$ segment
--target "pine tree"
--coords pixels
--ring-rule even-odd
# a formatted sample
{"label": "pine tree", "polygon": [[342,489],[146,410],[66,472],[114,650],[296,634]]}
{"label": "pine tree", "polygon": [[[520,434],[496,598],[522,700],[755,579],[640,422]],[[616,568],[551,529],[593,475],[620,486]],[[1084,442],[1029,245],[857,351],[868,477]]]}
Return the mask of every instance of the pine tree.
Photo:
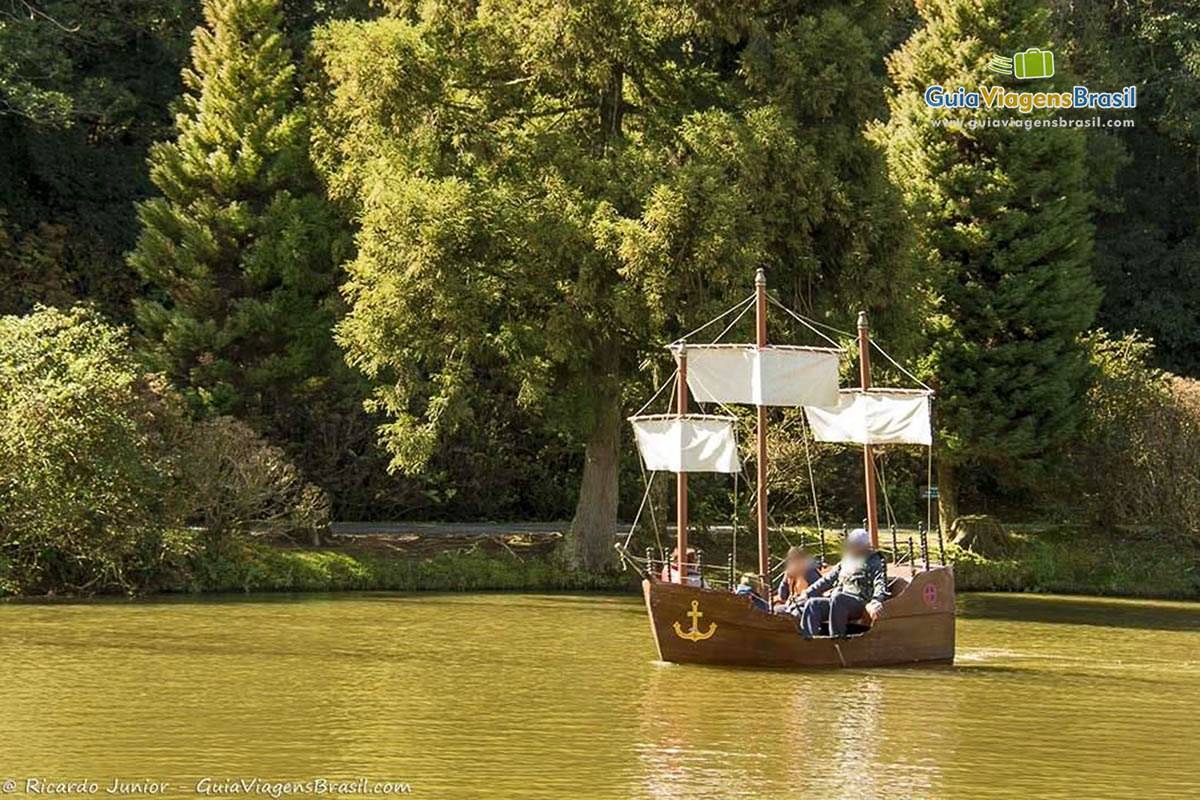
{"label": "pine tree", "polygon": [[[1055,78],[1021,83],[988,71],[990,58],[1050,45],[1048,19],[1043,4],[1025,0],[920,0],[916,5],[925,24],[888,61],[896,91],[890,99],[890,121],[875,132],[888,149],[889,168],[917,225],[925,281],[936,305],[928,329],[933,346],[929,367],[938,387],[940,501],[944,526],[957,517],[957,467],[982,463],[1016,486],[1035,476],[1042,457],[1060,451],[1077,427],[1090,368],[1078,338],[1094,321],[1100,295],[1089,268],[1093,234],[1084,179],[1084,136],[1081,130],[1062,127],[983,127],[978,123],[1026,116],[1010,109],[931,109],[923,99],[927,87],[937,84],[949,91],[1001,84],[1011,89],[1061,91],[1072,86],[1059,61]],[[1032,112],[1034,120],[1056,116],[1060,111]],[[964,120],[964,127],[933,124],[947,120]]]}
{"label": "pine tree", "polygon": [[[645,363],[671,373],[663,344],[751,292],[755,268],[764,267],[785,301],[819,316],[849,307],[899,310],[908,291],[902,230],[879,150],[863,139],[862,122],[882,110],[882,84],[871,68],[886,20],[883,2],[749,2],[731,5],[595,0],[565,4],[506,1],[481,5],[423,4],[414,18],[335,24],[315,42],[331,95],[322,101],[315,151],[337,197],[357,205],[362,226],[347,288],[353,309],[338,330],[351,359],[376,381],[375,402],[391,419],[382,431],[399,469],[419,472],[442,441],[477,417],[479,388],[505,381],[516,402],[542,415],[566,440],[583,444],[584,464],[569,544],[574,562],[593,569],[612,562],[625,392],[638,389]],[[787,321],[779,320],[771,333],[785,341]]]}
{"label": "pine tree", "polygon": [[178,102],[175,140],[154,145],[149,156],[151,179],[162,195],[139,204],[138,214],[142,229],[129,263],[151,287],[150,299],[139,303],[136,312],[145,347],[154,363],[203,408],[265,418],[267,427],[337,371],[341,360],[331,336],[335,315],[339,218],[324,200],[308,158],[307,122],[296,81],[293,57],[282,34],[280,0],[205,0],[205,25],[193,31],[192,68],[183,70],[185,93]]}

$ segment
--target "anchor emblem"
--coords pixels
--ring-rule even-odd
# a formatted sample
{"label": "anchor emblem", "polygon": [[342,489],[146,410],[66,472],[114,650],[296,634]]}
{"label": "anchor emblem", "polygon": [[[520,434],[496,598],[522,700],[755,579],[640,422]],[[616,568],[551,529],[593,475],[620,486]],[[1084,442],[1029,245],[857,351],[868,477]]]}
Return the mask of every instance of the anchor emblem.
{"label": "anchor emblem", "polygon": [[698,601],[694,600],[691,603],[691,610],[685,616],[691,617],[691,629],[685,632],[678,621],[674,621],[674,629],[676,634],[681,638],[690,640],[696,642],[710,638],[714,633],[717,628],[717,623],[711,623],[707,631],[701,633],[698,627],[698,623],[703,614],[698,608]]}

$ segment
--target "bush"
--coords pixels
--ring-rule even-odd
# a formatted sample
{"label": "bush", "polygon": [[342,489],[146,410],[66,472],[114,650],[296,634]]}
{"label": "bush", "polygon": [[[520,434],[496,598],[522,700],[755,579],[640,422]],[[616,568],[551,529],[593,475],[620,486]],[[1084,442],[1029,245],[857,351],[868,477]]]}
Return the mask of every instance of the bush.
{"label": "bush", "polygon": [[181,397],[158,376],[142,374],[129,346],[127,333],[84,307],[66,311],[41,308],[26,317],[0,317],[0,594],[60,592],[132,592],[185,581],[201,550],[213,553],[253,526],[268,525],[309,539],[328,522],[328,500],[322,491],[304,482],[282,451],[266,443],[248,425],[226,417],[194,424]]}
{"label": "bush", "polygon": [[265,527],[309,541],[318,531],[327,527],[329,519],[329,500],[324,492],[303,480],[299,472],[280,449],[269,444],[245,423],[229,417],[219,417],[196,425],[189,439],[184,470],[188,519],[202,524],[208,549],[219,549],[236,536],[249,532],[252,527]]}
{"label": "bush", "polygon": [[1069,461],[1070,474],[1064,479],[1066,486],[1078,486],[1085,512],[1095,521],[1110,524],[1158,525],[1182,532],[1200,533],[1200,450],[1194,445],[1200,435],[1200,383],[1170,375],[1148,367],[1153,345],[1133,334],[1117,340],[1100,331],[1087,337],[1097,377],[1088,395],[1083,437]]}
{"label": "bush", "polygon": [[160,382],[140,375],[129,350],[125,330],[108,325],[94,312],[81,308],[66,311],[42,308],[25,317],[0,317],[0,560],[5,563],[5,589],[25,592],[59,590],[76,591],[129,590],[145,580],[145,575],[185,555],[187,543],[165,534],[179,522],[169,503],[179,464],[176,445],[187,424],[180,406]]}

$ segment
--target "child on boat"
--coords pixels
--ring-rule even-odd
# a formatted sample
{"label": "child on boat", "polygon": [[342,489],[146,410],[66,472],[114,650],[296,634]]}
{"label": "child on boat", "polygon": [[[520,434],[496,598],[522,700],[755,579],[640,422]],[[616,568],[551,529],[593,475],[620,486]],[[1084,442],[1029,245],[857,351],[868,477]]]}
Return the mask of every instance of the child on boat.
{"label": "child on boat", "polygon": [[742,596],[748,597],[753,607],[763,611],[769,611],[768,601],[764,598],[765,591],[762,591],[762,583],[757,576],[750,573],[742,574],[739,584],[735,589],[735,594]]}
{"label": "child on boat", "polygon": [[776,592],[774,609],[775,613],[797,613],[795,604],[802,592],[821,578],[820,563],[811,557],[803,546],[792,546],[788,550],[784,572]]}

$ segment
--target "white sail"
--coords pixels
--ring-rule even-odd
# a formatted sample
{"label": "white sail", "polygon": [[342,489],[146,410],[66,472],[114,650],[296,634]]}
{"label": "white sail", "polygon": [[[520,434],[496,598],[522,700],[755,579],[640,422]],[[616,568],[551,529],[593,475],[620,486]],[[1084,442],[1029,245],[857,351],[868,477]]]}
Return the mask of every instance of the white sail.
{"label": "white sail", "polygon": [[725,416],[697,415],[650,415],[630,418],[640,453],[649,471],[738,473],[741,469],[733,427],[736,418]]}
{"label": "white sail", "polygon": [[815,439],[819,441],[867,444],[917,444],[929,446],[932,441],[930,418],[930,393],[922,390],[888,389],[854,389],[841,391],[835,408],[806,407],[805,411]]}
{"label": "white sail", "polygon": [[686,350],[688,387],[698,402],[707,402],[764,406],[835,406],[838,401],[838,357],[841,351],[831,348],[773,346],[758,348],[752,345],[689,345]]}

